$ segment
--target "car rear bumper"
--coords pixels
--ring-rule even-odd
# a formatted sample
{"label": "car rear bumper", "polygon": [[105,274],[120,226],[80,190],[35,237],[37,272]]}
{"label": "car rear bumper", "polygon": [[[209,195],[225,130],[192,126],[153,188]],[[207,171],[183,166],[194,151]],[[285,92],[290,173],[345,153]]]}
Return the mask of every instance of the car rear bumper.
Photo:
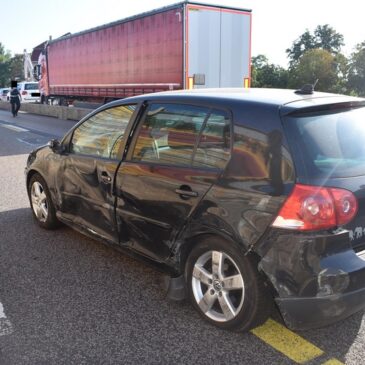
{"label": "car rear bumper", "polygon": [[22,98],[21,102],[24,103],[38,103],[40,102],[40,98],[35,98],[31,97],[33,98]]}
{"label": "car rear bumper", "polygon": [[353,314],[365,308],[365,288],[353,292],[342,294],[337,294],[324,297],[302,298],[281,298],[275,299],[286,324],[290,328],[303,330],[317,328],[332,324],[344,319]]}
{"label": "car rear bumper", "polygon": [[277,298],[276,301],[286,324],[289,328],[302,330],[323,327],[344,319],[353,314],[365,308],[365,251],[357,253],[351,249],[346,251],[340,252],[321,260],[320,265],[322,269],[316,277],[317,285],[317,295],[312,297],[301,297]]}
{"label": "car rear bumper", "polygon": [[343,319],[365,308],[365,251],[356,253],[350,244],[348,231],[344,230],[338,233],[308,234],[301,234],[273,235],[266,238],[270,241],[274,237],[271,249],[264,254],[259,266],[271,282],[276,292],[275,299],[280,311],[287,326],[293,329],[305,329],[316,328],[331,324]]}

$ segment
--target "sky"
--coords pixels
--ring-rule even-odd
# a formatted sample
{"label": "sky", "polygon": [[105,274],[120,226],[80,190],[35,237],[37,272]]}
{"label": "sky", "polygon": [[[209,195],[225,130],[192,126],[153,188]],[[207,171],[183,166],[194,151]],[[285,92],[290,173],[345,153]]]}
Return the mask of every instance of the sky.
{"label": "sky", "polygon": [[[286,67],[288,62],[285,51],[306,29],[313,31],[317,25],[328,24],[344,36],[345,44],[342,52],[348,57],[354,49],[355,45],[365,40],[365,1],[361,0],[232,0],[199,0],[197,2],[224,5],[252,10],[252,55],[265,54],[270,62]],[[1,26],[0,41],[12,54],[23,53],[24,48],[30,53],[34,47],[51,37],[56,38],[68,32],[74,33],[164,6],[178,2],[178,0],[128,0],[39,0],[35,1],[23,0],[0,0],[0,22]]]}

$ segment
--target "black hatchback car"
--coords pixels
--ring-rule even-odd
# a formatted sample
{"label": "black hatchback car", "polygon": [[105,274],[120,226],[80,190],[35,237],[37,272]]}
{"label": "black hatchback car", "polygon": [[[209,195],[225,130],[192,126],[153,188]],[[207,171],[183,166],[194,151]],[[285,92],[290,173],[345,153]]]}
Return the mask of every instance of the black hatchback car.
{"label": "black hatchback car", "polygon": [[170,297],[180,299],[187,296],[204,318],[221,328],[245,331],[266,320],[274,299],[287,325],[292,328],[310,328],[322,326],[344,318],[365,307],[365,100],[356,98],[305,91],[249,89],[211,90],[207,89],[143,95],[110,103],[94,111],[68,132],[60,142],[53,140],[49,144],[30,153],[26,168],[26,184],[33,213],[40,226],[49,229],[54,228],[61,222],[154,264],[171,276],[168,289]]}

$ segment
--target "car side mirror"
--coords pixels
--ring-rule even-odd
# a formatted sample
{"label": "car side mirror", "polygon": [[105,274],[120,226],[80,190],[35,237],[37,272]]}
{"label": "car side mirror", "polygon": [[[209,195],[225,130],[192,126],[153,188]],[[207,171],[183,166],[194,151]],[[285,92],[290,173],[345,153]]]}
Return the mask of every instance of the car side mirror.
{"label": "car side mirror", "polygon": [[57,152],[61,152],[62,150],[62,144],[56,139],[52,139],[46,144],[53,150],[51,151]]}

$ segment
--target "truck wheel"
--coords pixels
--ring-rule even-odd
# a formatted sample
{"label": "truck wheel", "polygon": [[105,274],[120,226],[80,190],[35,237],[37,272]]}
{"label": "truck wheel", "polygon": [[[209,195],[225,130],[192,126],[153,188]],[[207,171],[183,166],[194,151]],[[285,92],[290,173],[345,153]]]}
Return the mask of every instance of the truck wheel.
{"label": "truck wheel", "polygon": [[270,313],[272,301],[265,288],[264,283],[251,259],[246,256],[233,244],[215,237],[205,239],[194,248],[188,258],[185,273],[188,295],[193,305],[204,318],[214,325],[223,329],[238,331],[246,331],[265,322]]}
{"label": "truck wheel", "polygon": [[28,194],[33,214],[38,223],[42,228],[49,229],[53,229],[57,228],[60,224],[56,216],[54,205],[51,199],[51,196],[49,190],[45,181],[39,174],[34,174],[31,178],[28,187]]}
{"label": "truck wheel", "polygon": [[57,97],[53,99],[52,105],[57,106],[67,106],[67,103],[65,98],[61,97]]}

